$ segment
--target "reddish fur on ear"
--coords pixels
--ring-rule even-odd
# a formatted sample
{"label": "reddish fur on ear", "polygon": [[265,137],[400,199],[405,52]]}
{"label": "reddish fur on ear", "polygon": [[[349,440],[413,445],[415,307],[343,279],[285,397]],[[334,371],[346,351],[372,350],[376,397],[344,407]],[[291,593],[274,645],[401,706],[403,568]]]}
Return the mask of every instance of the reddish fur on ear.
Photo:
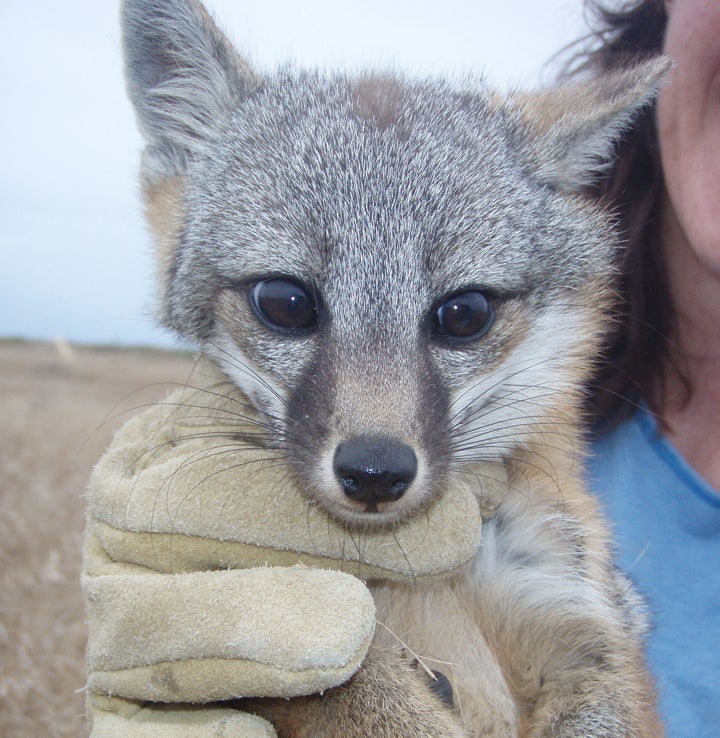
{"label": "reddish fur on ear", "polygon": [[185,183],[183,177],[175,176],[150,182],[146,181],[143,185],[143,191],[145,206],[145,214],[152,234],[154,246],[156,279],[158,286],[158,304],[162,306],[166,304],[165,296],[169,287],[170,278],[176,251],[180,241],[185,213]]}
{"label": "reddish fur on ear", "polygon": [[670,59],[662,56],[615,73],[533,93],[513,95],[509,99],[509,106],[517,109],[524,123],[532,129],[536,143],[531,153],[537,163],[540,177],[568,192],[577,191],[611,164],[615,144],[642,109],[653,103],[663,80],[672,65]]}

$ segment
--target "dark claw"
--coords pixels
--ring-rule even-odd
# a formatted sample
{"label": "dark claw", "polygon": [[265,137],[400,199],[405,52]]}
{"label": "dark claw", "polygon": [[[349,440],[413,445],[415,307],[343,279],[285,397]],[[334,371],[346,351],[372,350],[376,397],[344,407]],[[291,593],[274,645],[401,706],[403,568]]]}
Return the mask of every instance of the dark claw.
{"label": "dark claw", "polygon": [[453,692],[451,684],[449,680],[441,671],[433,670],[432,672],[436,679],[436,681],[431,681],[430,685],[432,690],[448,707],[452,708],[454,705]]}

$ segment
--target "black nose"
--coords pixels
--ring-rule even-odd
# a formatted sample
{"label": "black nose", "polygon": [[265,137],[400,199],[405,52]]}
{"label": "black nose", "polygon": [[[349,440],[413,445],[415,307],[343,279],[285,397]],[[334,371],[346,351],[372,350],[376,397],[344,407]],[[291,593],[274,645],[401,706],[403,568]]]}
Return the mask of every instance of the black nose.
{"label": "black nose", "polygon": [[377,511],[377,503],[397,501],[408,490],[417,473],[417,459],[411,447],[388,438],[378,437],[376,438],[356,438],[342,443],[337,447],[334,458],[334,471],[346,496],[354,501],[364,503],[368,512]]}

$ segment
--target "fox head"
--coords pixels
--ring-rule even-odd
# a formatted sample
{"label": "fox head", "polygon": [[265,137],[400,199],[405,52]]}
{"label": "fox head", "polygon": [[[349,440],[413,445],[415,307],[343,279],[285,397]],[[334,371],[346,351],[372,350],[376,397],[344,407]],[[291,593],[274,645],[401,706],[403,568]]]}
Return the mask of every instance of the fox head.
{"label": "fox head", "polygon": [[148,216],[157,243],[162,321],[216,360],[272,427],[279,447],[308,494],[339,518],[355,525],[389,524],[429,505],[452,475],[478,460],[503,461],[572,417],[611,304],[610,278],[617,240],[609,216],[580,192],[610,158],[614,142],[638,110],[651,101],[667,64],[659,60],[599,81],[535,95],[500,97],[475,80],[454,84],[382,74],[330,75],[286,69],[261,77],[236,53],[199,3],[189,0],[125,0],[123,26],[128,89],[147,143],[141,169]]}

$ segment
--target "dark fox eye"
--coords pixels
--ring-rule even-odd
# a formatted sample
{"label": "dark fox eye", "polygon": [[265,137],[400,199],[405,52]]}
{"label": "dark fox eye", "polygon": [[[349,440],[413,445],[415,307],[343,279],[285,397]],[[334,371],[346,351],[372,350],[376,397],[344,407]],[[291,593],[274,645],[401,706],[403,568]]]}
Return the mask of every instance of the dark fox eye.
{"label": "dark fox eye", "polygon": [[464,292],[456,293],[448,298],[437,307],[433,316],[436,331],[440,336],[463,341],[468,341],[482,337],[490,328],[494,319],[494,313],[488,296],[480,290],[469,290]]}
{"label": "dark fox eye", "polygon": [[289,332],[298,332],[307,330],[315,326],[317,322],[317,307],[313,298],[308,289],[296,282],[285,278],[273,278],[256,283],[251,289],[249,297],[251,308],[260,321],[272,329]]}

